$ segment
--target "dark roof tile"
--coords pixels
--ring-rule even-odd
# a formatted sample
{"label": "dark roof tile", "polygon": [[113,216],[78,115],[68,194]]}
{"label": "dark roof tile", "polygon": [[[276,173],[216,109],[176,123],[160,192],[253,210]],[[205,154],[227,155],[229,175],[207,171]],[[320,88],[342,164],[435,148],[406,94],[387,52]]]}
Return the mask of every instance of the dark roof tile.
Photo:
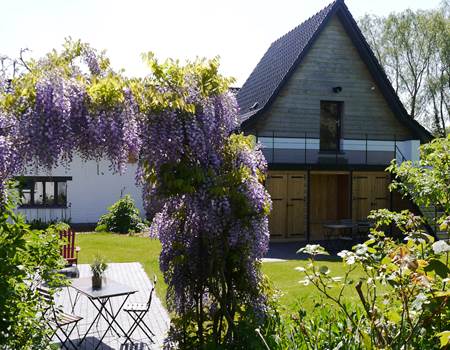
{"label": "dark roof tile", "polygon": [[272,43],[271,45],[240,90],[237,96],[238,101],[241,111],[241,117],[251,115],[252,107],[257,103],[259,109],[264,107],[296,62],[316,32],[335,4],[341,0],[337,0],[332,3],[310,18]]}

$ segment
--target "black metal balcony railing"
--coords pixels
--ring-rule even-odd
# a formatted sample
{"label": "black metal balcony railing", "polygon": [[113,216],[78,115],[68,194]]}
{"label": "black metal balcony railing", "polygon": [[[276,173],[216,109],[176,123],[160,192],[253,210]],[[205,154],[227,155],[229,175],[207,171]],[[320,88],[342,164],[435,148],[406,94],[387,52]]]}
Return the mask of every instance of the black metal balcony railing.
{"label": "black metal balcony railing", "polygon": [[315,134],[307,133],[298,136],[273,134],[255,135],[257,140],[262,146],[263,152],[269,164],[300,164],[311,165],[318,164],[322,165],[326,164],[335,165],[388,165],[392,159],[396,159],[400,163],[409,159],[414,158],[414,150],[418,144],[419,140],[407,140],[386,136],[381,139],[379,135],[375,136],[368,134],[361,135],[360,137],[344,138],[340,139],[335,151],[325,151],[320,149],[320,140],[319,135]]}

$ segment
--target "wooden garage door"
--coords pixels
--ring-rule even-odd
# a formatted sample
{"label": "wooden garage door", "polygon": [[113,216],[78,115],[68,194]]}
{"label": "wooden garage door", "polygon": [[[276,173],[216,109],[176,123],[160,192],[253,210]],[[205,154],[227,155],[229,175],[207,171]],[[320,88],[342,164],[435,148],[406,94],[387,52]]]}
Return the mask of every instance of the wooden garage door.
{"label": "wooden garage door", "polygon": [[269,173],[267,178],[266,185],[267,189],[271,196],[272,202],[272,209],[271,213],[269,217],[269,228],[271,236],[276,237],[281,237],[285,235],[286,229],[287,197],[287,174],[279,173]]}
{"label": "wooden garage door", "polygon": [[287,206],[287,237],[301,236],[305,234],[305,173],[299,173],[297,174],[288,174]]}
{"label": "wooden garage door", "polygon": [[383,172],[353,172],[352,192],[353,204],[352,211],[354,220],[366,220],[369,213],[372,210],[384,208],[389,208],[389,192],[388,188],[389,182],[389,175]]}
{"label": "wooden garage door", "polygon": [[266,181],[266,185],[272,199],[272,211],[269,217],[269,226],[271,237],[277,238],[305,236],[305,188],[306,172],[290,172],[270,171]]}

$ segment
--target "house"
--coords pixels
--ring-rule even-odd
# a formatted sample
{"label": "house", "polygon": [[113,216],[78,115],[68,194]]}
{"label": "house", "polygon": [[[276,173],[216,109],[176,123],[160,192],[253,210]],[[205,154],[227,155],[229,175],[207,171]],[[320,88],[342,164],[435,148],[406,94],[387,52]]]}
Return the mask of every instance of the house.
{"label": "house", "polygon": [[431,136],[427,130],[409,116],[404,108],[343,0],[337,0],[274,42],[269,48],[237,94],[243,131],[256,137],[261,144],[269,165],[269,172],[266,185],[272,197],[273,209],[269,221],[271,239],[314,240],[323,239],[326,233],[323,223],[344,219],[365,220],[371,209],[386,208],[398,209],[410,205],[398,195],[390,193],[388,187],[390,176],[384,170],[393,158],[402,161],[408,159],[417,160],[419,143],[430,141]]}
{"label": "house", "polygon": [[[410,204],[388,191],[390,177],[384,170],[394,157],[399,161],[418,158],[418,145],[431,139],[431,134],[407,114],[343,0],[337,0],[273,43],[237,94],[237,99],[240,106],[241,128],[246,134],[253,134],[261,144],[269,165],[267,187],[272,197],[273,209],[270,218],[271,239],[292,240],[311,240],[322,239],[326,232],[323,226],[324,222],[344,219],[365,220],[371,208],[405,208]],[[125,194],[131,194],[143,214],[141,191],[134,183],[136,164],[129,164],[126,174],[120,175],[111,172],[107,161],[83,161],[76,156],[69,169],[59,167],[44,175],[38,171],[30,170],[23,179],[24,204],[19,210],[30,220],[39,219],[43,221],[69,219],[73,223],[95,223],[108,207]]]}
{"label": "house", "polygon": [[41,169],[30,169],[20,178],[23,197],[22,205],[17,210],[26,217],[27,221],[39,220],[43,222],[66,220],[74,224],[95,224],[101,215],[106,213],[108,207],[127,194],[131,195],[143,216],[144,212],[141,191],[135,183],[137,163],[128,163],[126,171],[122,174],[118,174],[111,171],[109,161],[105,160],[99,161],[84,161],[79,157],[75,156],[69,167],[60,166],[43,173]]}

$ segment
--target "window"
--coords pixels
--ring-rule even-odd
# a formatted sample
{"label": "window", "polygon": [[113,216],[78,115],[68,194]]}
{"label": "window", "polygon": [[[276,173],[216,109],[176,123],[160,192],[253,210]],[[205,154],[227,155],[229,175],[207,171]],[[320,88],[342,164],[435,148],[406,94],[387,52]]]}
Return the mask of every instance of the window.
{"label": "window", "polygon": [[67,207],[67,181],[72,180],[72,177],[27,177],[19,177],[19,186],[22,198],[22,203],[21,207],[39,207],[62,208]]}
{"label": "window", "polygon": [[320,151],[340,151],[340,130],[342,107],[343,103],[334,101],[320,101]]}

